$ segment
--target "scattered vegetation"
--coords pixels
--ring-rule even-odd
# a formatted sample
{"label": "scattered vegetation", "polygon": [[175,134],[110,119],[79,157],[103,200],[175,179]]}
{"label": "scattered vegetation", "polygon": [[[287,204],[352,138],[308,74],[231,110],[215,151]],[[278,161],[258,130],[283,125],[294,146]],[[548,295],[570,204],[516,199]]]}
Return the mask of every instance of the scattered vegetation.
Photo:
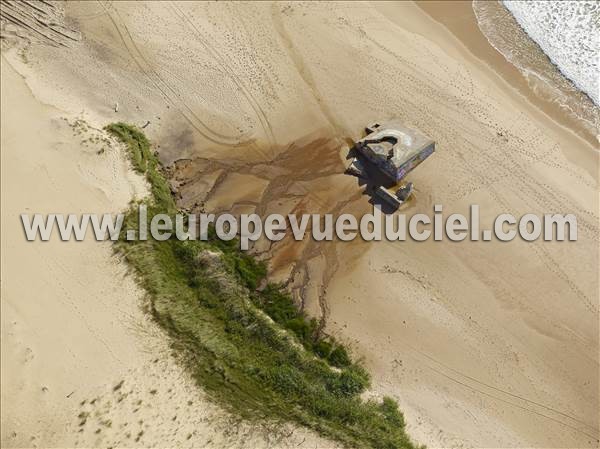
{"label": "scattered vegetation", "polygon": [[[154,318],[171,336],[173,349],[202,388],[222,405],[248,419],[279,419],[310,427],[324,436],[337,440],[348,446],[364,448],[414,448],[406,433],[403,417],[394,399],[386,398],[381,402],[361,399],[361,395],[369,385],[369,375],[361,365],[352,361],[346,349],[332,338],[321,338],[317,331],[317,323],[298,311],[289,295],[281,286],[270,284],[258,290],[266,274],[265,265],[239,250],[236,241],[223,242],[211,235],[207,241],[180,241],[174,238],[161,242],[150,239],[146,241],[126,241],[125,229],[137,229],[137,209],[133,208],[127,213],[122,237],[115,245],[136,272],[140,283],[148,293],[150,310]],[[177,209],[159,163],[147,139],[139,129],[122,123],[108,125],[105,129],[126,144],[135,170],[145,175],[151,187],[151,197],[146,200],[149,216],[158,213],[175,214]]]}

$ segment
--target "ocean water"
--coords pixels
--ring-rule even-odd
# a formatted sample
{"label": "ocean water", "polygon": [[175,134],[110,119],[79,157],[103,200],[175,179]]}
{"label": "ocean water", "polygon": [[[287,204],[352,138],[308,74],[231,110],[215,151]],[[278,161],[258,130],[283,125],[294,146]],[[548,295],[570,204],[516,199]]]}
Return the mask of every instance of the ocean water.
{"label": "ocean water", "polygon": [[600,120],[598,81],[600,70],[598,58],[600,33],[600,3],[586,0],[578,1],[506,1],[472,0],[472,6],[480,29],[491,45],[522,73],[535,94],[558,105],[569,115],[576,119],[593,135],[599,136]]}
{"label": "ocean water", "polygon": [[598,79],[600,74],[598,58],[599,54],[600,26],[600,2],[590,0],[568,1],[542,1],[504,0],[503,3],[530,37],[537,43],[564,75],[583,91],[589,95],[596,104],[600,104],[599,84]]}

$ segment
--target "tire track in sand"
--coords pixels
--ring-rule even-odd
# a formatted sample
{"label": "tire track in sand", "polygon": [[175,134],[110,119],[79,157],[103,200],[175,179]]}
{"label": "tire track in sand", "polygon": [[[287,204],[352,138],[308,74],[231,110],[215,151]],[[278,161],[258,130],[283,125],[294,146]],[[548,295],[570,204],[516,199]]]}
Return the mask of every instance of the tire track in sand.
{"label": "tire track in sand", "polygon": [[[507,404],[540,417],[554,422],[593,439],[595,442],[599,442],[598,432],[598,428],[592,426],[581,419],[570,414],[541,403],[503,389],[477,379],[461,372],[447,365],[410,345],[406,347],[414,353],[411,357],[433,372],[449,380],[475,392]],[[438,367],[432,366],[430,363],[436,364]]]}
{"label": "tire track in sand", "polygon": [[118,10],[111,4],[107,5],[100,0],[98,0],[99,4],[103,7],[118,33],[128,53],[141,71],[152,83],[162,95],[168,103],[174,107],[179,111],[195,130],[199,132],[204,138],[216,144],[226,145],[231,146],[240,144],[246,136],[242,136],[236,137],[220,133],[212,129],[204,122],[200,118],[185,101],[179,98],[180,96],[156,71],[153,66],[145,57],[135,42],[128,28],[124,22]]}
{"label": "tire track in sand", "polygon": [[[275,146],[276,142],[271,125],[266,115],[259,102],[231,67],[224,56],[212,45],[207,41],[198,28],[178,6],[172,0],[169,4],[177,17],[181,20],[183,24],[191,29],[197,40],[212,57],[228,76],[230,79],[240,91],[253,110],[261,126],[271,149]],[[267,156],[258,148],[256,149],[268,160]]]}

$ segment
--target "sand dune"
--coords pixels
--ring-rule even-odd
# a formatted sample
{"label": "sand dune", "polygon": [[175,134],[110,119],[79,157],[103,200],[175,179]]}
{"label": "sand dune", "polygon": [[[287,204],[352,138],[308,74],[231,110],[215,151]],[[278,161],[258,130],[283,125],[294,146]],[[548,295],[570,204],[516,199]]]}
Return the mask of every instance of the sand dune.
{"label": "sand dune", "polygon": [[114,256],[109,242],[100,243],[90,238],[82,242],[26,242],[19,218],[20,213],[115,213],[126,209],[130,200],[146,195],[145,181],[130,170],[124,151],[114,140],[82,119],[41,103],[32,95],[24,82],[3,57],[2,62],[2,395],[2,447],[99,447],[114,446],[137,447],[296,447],[335,446],[302,429],[270,423],[249,424],[229,414],[210,402],[171,357],[166,338],[144,312],[143,294],[128,273],[125,264]]}
{"label": "sand dune", "polygon": [[[326,244],[282,242],[272,246],[260,245],[254,250],[270,260],[273,279],[288,280],[301,306],[321,320],[327,331],[350,343],[374,373],[373,395],[388,394],[397,398],[406,415],[409,433],[419,442],[435,447],[588,447],[598,444],[598,154],[595,142],[554,109],[549,115],[523,94],[527,86],[495,58],[477,59],[472,48],[491,48],[472,21],[462,39],[473,40],[466,45],[414,4],[307,3],[73,2],[66,6],[66,22],[81,33],[82,39],[62,47],[34,44],[20,56],[15,50],[6,56],[41,101],[100,124],[120,120],[149,125],[145,130],[154,141],[178,191],[180,205],[185,208],[268,212],[366,212],[371,208],[354,179],[342,175],[346,141],[360,137],[365,123],[394,116],[437,140],[437,152],[409,178],[416,184],[416,198],[404,212],[432,212],[434,202],[450,213],[465,213],[472,202],[480,205],[484,224],[499,214],[575,212],[579,223],[578,243],[429,242]],[[104,398],[112,395],[109,381]]]}

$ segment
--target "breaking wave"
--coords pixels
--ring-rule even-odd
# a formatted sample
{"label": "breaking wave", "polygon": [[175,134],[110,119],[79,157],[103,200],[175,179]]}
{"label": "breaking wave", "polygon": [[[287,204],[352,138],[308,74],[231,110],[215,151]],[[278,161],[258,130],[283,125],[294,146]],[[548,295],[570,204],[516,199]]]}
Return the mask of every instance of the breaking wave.
{"label": "breaking wave", "polygon": [[530,37],[539,45],[561,72],[592,98],[595,103],[599,105],[598,78],[599,71],[598,62],[598,49],[600,30],[600,3],[593,1],[558,2],[542,1],[524,1],[504,0],[503,3]]}
{"label": "breaking wave", "polygon": [[570,115],[578,119],[593,135],[597,135],[600,127],[600,109],[597,105],[599,100],[598,89],[598,44],[600,4],[588,1],[576,2],[508,1],[501,2],[482,0],[472,0],[472,6],[480,29],[492,46],[521,71],[531,88],[538,96],[556,103]]}

